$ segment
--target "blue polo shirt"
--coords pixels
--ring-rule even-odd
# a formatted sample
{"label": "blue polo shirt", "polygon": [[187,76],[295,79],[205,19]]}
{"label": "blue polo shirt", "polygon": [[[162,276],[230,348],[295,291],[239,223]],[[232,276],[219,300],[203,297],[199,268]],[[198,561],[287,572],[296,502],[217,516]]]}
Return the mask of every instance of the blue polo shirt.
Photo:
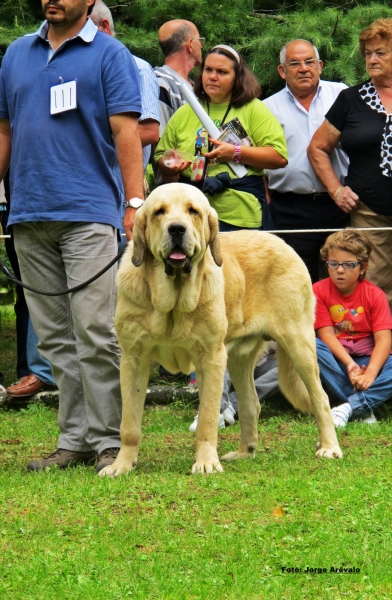
{"label": "blue polo shirt", "polygon": [[[128,49],[117,40],[99,31],[89,18],[77,36],[66,41],[54,53],[46,37],[48,26],[45,21],[37,33],[20,38],[11,44],[5,54],[0,71],[0,119],[10,119],[12,134],[12,149],[10,175],[12,206],[8,224],[35,221],[77,221],[106,223],[120,229],[121,222],[122,186],[113,138],[109,123],[109,116],[126,112],[141,113],[138,70]],[[77,109],[50,115],[50,89],[63,81],[67,82],[76,80]]]}

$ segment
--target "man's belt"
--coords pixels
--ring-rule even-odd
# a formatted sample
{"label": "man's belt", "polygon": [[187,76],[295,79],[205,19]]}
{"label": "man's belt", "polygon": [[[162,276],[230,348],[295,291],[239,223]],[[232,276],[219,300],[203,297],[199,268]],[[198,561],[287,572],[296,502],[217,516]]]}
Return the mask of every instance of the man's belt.
{"label": "man's belt", "polygon": [[281,193],[275,190],[271,190],[271,195],[272,199],[287,201],[294,200],[306,202],[334,202],[331,198],[328,193],[297,194],[293,192]]}

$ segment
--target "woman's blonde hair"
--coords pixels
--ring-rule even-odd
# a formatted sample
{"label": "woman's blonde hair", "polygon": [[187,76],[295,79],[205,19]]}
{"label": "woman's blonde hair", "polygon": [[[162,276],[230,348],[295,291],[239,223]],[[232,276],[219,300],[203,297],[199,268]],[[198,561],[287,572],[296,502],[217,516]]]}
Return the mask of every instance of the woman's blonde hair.
{"label": "woman's blonde hair", "polygon": [[353,230],[343,230],[345,231],[340,231],[333,234],[328,237],[320,251],[320,254],[323,261],[327,261],[330,250],[337,249],[349,252],[356,256],[358,261],[363,264],[368,262],[372,248],[367,238],[360,232]]}
{"label": "woman's blonde hair", "polygon": [[391,43],[392,41],[392,18],[381,18],[376,20],[361,32],[359,39],[360,51],[362,56],[365,57],[365,44],[369,41],[376,37],[379,37]]}

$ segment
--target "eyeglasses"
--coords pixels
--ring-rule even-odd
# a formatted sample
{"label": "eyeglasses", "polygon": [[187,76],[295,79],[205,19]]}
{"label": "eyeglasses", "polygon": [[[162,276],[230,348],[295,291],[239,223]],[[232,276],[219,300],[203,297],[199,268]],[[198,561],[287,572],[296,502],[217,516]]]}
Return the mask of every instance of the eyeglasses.
{"label": "eyeglasses", "polygon": [[353,270],[356,266],[360,264],[360,262],[359,261],[355,262],[344,262],[340,263],[336,261],[326,261],[326,266],[327,264],[328,269],[336,270],[339,266],[343,267],[344,270]]}
{"label": "eyeglasses", "polygon": [[316,59],[307,59],[303,61],[298,61],[294,60],[284,64],[288,67],[292,69],[298,69],[303,65],[308,68],[314,68],[318,62],[318,60]]}
{"label": "eyeglasses", "polygon": [[203,47],[206,38],[204,37],[192,37],[189,39],[194,40],[199,40],[200,43],[202,47]]}

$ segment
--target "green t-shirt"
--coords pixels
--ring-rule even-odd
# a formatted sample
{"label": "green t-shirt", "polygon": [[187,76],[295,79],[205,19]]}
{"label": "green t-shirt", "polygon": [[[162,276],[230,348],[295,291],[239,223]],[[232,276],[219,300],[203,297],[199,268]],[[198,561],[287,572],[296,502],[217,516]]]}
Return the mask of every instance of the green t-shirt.
{"label": "green t-shirt", "polygon": [[[286,159],[288,155],[284,134],[281,125],[269,109],[259,99],[255,99],[240,108],[232,107],[226,117],[225,123],[237,117],[248,135],[254,147],[268,146],[273,148]],[[202,125],[190,106],[186,104],[177,110],[168,123],[155,152],[156,162],[162,157],[165,150],[174,148],[181,151],[187,151],[194,157],[196,146],[205,146],[207,142]],[[227,188],[224,192],[216,194],[212,197],[207,195],[211,205],[217,211],[219,219],[225,222],[239,227],[254,228],[259,228],[261,224],[261,205],[257,198],[252,194]],[[219,128],[229,104],[209,104],[209,116]],[[223,172],[228,172],[232,178],[236,177],[226,162],[208,165],[208,176],[214,176]],[[265,170],[247,166],[248,174],[261,176],[265,175]],[[191,167],[181,173],[190,179],[191,173]],[[207,103],[201,102],[202,107],[207,111]]]}

